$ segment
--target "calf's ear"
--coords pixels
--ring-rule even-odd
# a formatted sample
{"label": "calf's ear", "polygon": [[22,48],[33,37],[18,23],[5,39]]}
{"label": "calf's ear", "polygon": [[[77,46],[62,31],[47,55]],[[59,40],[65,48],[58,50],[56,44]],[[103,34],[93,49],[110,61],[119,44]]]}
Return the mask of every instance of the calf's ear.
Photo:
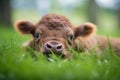
{"label": "calf's ear", "polygon": [[33,35],[35,31],[35,25],[30,22],[31,21],[23,20],[19,20],[21,21],[17,21],[15,24],[15,29],[22,34],[32,34]]}
{"label": "calf's ear", "polygon": [[95,33],[96,31],[96,26],[92,23],[87,22],[87,23],[82,24],[78,26],[75,30],[75,37],[87,37]]}

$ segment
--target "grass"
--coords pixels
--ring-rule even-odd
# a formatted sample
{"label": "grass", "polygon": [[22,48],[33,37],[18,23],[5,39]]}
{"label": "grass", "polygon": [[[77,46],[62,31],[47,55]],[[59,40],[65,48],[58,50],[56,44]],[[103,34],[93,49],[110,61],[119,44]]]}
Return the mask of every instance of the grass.
{"label": "grass", "polygon": [[106,50],[103,55],[96,55],[94,52],[90,54],[86,53],[81,53],[81,54],[73,50],[73,59],[69,61],[67,60],[62,60],[58,58],[54,57],[55,58],[50,60],[52,61],[47,61],[45,57],[42,55],[38,55],[38,59],[36,60],[31,57],[22,47],[21,49],[21,44],[30,38],[30,36],[23,37],[16,33],[12,28],[0,27],[0,80],[25,80],[23,79],[30,80],[37,80],[35,79],[42,80],[87,80],[119,80],[120,78],[120,58],[117,56],[113,54],[115,53],[111,51],[111,49]]}

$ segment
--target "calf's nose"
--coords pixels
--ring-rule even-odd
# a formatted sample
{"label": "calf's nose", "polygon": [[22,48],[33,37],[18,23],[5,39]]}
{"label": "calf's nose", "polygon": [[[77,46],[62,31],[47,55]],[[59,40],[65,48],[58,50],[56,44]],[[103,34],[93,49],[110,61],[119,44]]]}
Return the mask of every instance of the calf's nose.
{"label": "calf's nose", "polygon": [[62,44],[58,42],[52,42],[50,41],[46,43],[44,47],[45,47],[45,51],[50,52],[50,51],[57,52],[62,52],[64,48],[63,44]]}

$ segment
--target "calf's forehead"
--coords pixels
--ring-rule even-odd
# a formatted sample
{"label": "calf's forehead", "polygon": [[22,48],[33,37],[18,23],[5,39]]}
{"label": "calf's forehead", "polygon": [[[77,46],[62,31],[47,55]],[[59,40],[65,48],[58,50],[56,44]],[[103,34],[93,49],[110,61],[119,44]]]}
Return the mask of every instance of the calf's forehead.
{"label": "calf's forehead", "polygon": [[65,26],[61,27],[58,26],[57,28],[52,28],[47,26],[39,25],[36,30],[36,32],[39,32],[49,34],[54,34],[58,35],[63,34],[63,35],[72,34],[73,32],[73,30],[69,27]]}
{"label": "calf's forehead", "polygon": [[72,27],[72,24],[71,23],[66,17],[54,14],[48,14],[50,15],[43,16],[39,23],[37,24],[42,24],[48,27],[54,28],[63,27],[65,26]]}
{"label": "calf's forehead", "polygon": [[54,14],[49,14],[44,16],[43,16],[41,20],[39,21],[37,25],[40,25],[38,26],[43,25],[43,26],[48,28],[51,29],[57,29],[55,30],[61,29],[65,29],[67,27],[72,28],[72,25],[70,21],[68,21],[70,20],[65,17],[60,15]]}

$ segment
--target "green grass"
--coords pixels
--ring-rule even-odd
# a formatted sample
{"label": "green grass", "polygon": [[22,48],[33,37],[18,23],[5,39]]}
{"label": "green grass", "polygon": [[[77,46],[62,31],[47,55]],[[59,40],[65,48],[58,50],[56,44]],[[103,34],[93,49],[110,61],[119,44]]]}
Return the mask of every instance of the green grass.
{"label": "green grass", "polygon": [[31,57],[21,46],[23,42],[24,42],[30,38],[30,36],[23,37],[16,33],[12,28],[0,27],[0,80],[25,80],[23,79],[30,80],[37,80],[35,79],[42,80],[87,80],[119,80],[120,78],[120,58],[117,56],[110,50],[109,49],[104,52],[105,53],[101,55],[97,55],[94,53],[89,54],[87,53],[81,53],[81,54],[75,51],[73,51],[73,59],[69,61],[67,60],[62,60],[56,57],[50,61],[47,61],[43,55],[38,56],[38,59],[36,60],[32,58]]}

